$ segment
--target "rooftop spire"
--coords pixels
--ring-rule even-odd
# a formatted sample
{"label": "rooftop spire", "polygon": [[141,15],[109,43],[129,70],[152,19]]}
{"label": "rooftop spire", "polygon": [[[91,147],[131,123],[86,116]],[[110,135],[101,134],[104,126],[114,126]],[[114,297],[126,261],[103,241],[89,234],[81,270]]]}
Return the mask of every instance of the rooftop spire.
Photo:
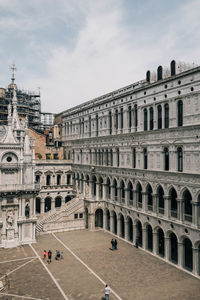
{"label": "rooftop spire", "polygon": [[15,72],[17,69],[15,65],[16,64],[12,64],[11,68],[12,72],[12,79],[11,77],[13,87],[14,87],[15,77]]}

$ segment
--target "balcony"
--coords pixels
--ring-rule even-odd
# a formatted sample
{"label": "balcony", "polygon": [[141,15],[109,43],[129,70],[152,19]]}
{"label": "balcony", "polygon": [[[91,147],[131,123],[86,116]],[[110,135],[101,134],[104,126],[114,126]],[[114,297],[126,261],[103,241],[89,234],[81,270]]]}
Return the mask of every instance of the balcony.
{"label": "balcony", "polygon": [[72,189],[73,185],[45,185],[40,187],[42,188],[40,189],[45,190],[61,190],[65,189],[69,190]]}
{"label": "balcony", "polygon": [[177,218],[177,211],[175,210],[171,210],[171,217],[173,218]]}
{"label": "balcony", "polygon": [[186,214],[184,214],[184,221],[190,222],[191,224],[192,220],[192,215]]}
{"label": "balcony", "polygon": [[164,215],[164,208],[158,207],[158,213]]}
{"label": "balcony", "polygon": [[7,184],[3,185],[0,185],[0,192],[9,192],[13,191],[11,192],[24,191],[35,191],[35,190],[39,191],[40,189],[40,184]]}
{"label": "balcony", "polygon": [[153,206],[152,205],[148,205],[148,211],[153,211]]}

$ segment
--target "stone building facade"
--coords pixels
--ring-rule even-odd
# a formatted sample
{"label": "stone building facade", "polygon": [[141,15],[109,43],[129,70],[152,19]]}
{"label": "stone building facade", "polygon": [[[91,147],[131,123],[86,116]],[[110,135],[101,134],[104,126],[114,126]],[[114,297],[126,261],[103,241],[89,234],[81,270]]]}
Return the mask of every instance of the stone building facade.
{"label": "stone building facade", "polygon": [[39,191],[39,185],[35,184],[34,176],[35,162],[33,147],[28,135],[28,119],[24,120],[19,120],[17,109],[17,101],[15,85],[13,85],[13,94],[12,105],[8,104],[8,122],[7,126],[0,126],[0,247],[12,247],[26,243],[35,242],[35,225],[37,220],[35,210],[35,200],[36,196]]}
{"label": "stone building facade", "polygon": [[64,146],[72,153],[72,168],[76,188],[84,198],[86,225],[90,230],[101,227],[158,256],[198,276],[200,271],[200,142],[200,67],[171,61],[169,69],[159,66],[156,73],[147,71],[145,79],[65,111],[62,114],[63,129],[62,133]]}

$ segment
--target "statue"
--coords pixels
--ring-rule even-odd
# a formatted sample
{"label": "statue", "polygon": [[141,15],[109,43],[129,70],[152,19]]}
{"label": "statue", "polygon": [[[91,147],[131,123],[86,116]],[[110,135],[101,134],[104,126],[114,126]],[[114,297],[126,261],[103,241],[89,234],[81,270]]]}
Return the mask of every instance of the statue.
{"label": "statue", "polygon": [[30,210],[28,202],[25,207],[25,215],[28,219],[30,211]]}
{"label": "statue", "polygon": [[6,218],[8,226],[12,227],[13,226],[14,218],[13,211],[12,210],[8,210],[7,214],[7,218]]}

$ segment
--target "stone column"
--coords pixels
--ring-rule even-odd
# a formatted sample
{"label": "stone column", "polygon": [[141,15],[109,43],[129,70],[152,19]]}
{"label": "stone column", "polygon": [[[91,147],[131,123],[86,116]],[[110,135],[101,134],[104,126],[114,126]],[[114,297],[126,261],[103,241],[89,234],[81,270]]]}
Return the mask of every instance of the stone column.
{"label": "stone column", "polygon": [[146,192],[142,192],[142,208],[146,213],[148,211],[147,204],[147,193]]}
{"label": "stone column", "polygon": [[137,206],[137,191],[135,190],[133,190],[133,208],[136,208]]}
{"label": "stone column", "polygon": [[122,203],[121,194],[121,188],[119,187],[117,187],[117,201],[120,203]]}
{"label": "stone column", "polygon": [[113,234],[113,216],[114,215],[110,214],[110,230]]}
{"label": "stone column", "polygon": [[120,217],[117,217],[117,234],[120,238],[121,236],[121,227],[120,224],[121,226],[120,221]]}
{"label": "stone column", "polygon": [[142,228],[142,236],[143,248],[146,249],[147,249],[147,229],[146,228]]}
{"label": "stone column", "polygon": [[130,197],[128,197],[129,195],[129,191],[126,187],[125,190],[125,205],[128,206],[129,204]]}
{"label": "stone column", "polygon": [[124,235],[125,240],[129,241],[128,240],[128,224],[127,220],[124,220],[124,232],[125,230]]}
{"label": "stone column", "polygon": [[96,197],[94,196],[96,199],[94,199],[98,201],[100,198],[99,191],[100,185],[98,181],[96,184]]}
{"label": "stone column", "polygon": [[177,200],[177,206],[178,214],[178,218],[182,223],[183,219],[183,199],[181,198],[177,199],[179,198],[175,199]]}
{"label": "stone column", "polygon": [[163,196],[165,205],[164,204],[165,210],[165,216],[168,220],[170,216],[170,199],[171,201],[170,196]]}
{"label": "stone column", "polygon": [[198,258],[198,248],[194,248],[192,249],[193,251],[193,274],[198,275],[200,275],[197,273],[199,273]]}
{"label": "stone column", "polygon": [[165,237],[165,257],[167,261],[170,261],[170,250],[171,252],[170,245],[170,238],[169,237]]}
{"label": "stone column", "polygon": [[192,223],[196,226],[198,226],[198,209],[199,203],[194,201],[192,201]]}
{"label": "stone column", "polygon": [[88,213],[88,228],[90,231],[94,231],[95,229],[95,214],[91,213]]}
{"label": "stone column", "polygon": [[104,182],[102,185],[103,186],[102,191],[102,199],[108,201],[108,197],[106,191],[107,186]]}
{"label": "stone column", "polygon": [[106,230],[106,229],[107,225],[106,227],[107,223],[106,213],[107,212],[103,211],[103,229]]}
{"label": "stone column", "polygon": [[135,246],[136,242],[137,231],[136,228],[136,224],[133,224],[133,243]]}
{"label": "stone column", "polygon": [[158,129],[158,113],[157,106],[155,106],[155,102],[153,106],[154,118],[154,125],[153,123],[154,129],[153,127],[154,130]]}
{"label": "stone column", "polygon": [[184,266],[184,254],[183,247],[183,243],[180,243],[179,241],[178,246],[178,267],[179,265],[182,269]]}
{"label": "stone column", "polygon": [[89,196],[88,194],[89,199],[92,199],[93,194],[92,191],[93,182],[90,180],[89,181]]}
{"label": "stone column", "polygon": [[41,203],[40,214],[46,213],[45,212],[45,199],[43,198],[41,198]]}
{"label": "stone column", "polygon": [[111,184],[111,201],[114,201],[114,194],[115,196],[114,189],[114,188]]}
{"label": "stone column", "polygon": [[158,236],[157,232],[153,232],[153,254],[157,255],[158,251]]}

